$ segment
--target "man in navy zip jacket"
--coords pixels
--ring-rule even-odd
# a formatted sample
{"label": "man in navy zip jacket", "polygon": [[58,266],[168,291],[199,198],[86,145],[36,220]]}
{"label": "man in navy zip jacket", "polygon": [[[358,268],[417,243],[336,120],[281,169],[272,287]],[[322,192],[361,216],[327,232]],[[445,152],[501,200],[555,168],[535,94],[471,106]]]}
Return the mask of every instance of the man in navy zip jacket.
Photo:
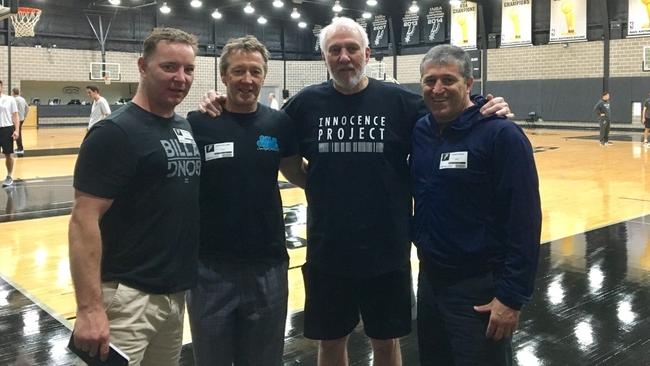
{"label": "man in navy zip jacket", "polygon": [[505,118],[481,115],[479,109],[485,101],[481,98],[469,99],[473,81],[471,61],[466,52],[455,46],[441,45],[433,48],[426,54],[421,64],[421,80],[424,100],[430,113],[418,120],[413,133],[410,160],[415,202],[413,233],[420,260],[418,295],[418,334],[421,365],[512,365],[511,336],[517,325],[521,307],[530,300],[533,290],[540,245],[541,213],[537,174],[531,145],[520,128]]}

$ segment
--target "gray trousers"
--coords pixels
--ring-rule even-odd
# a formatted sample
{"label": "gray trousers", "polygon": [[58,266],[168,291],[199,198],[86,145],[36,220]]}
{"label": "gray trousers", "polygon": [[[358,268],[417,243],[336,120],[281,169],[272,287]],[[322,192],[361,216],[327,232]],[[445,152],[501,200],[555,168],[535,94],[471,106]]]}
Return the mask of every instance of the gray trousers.
{"label": "gray trousers", "polygon": [[610,124],[611,126],[610,120],[605,117],[598,117],[600,132],[600,143],[604,143],[608,142],[609,138]]}
{"label": "gray trousers", "polygon": [[289,263],[265,264],[227,261],[227,260],[199,264],[199,276],[198,285],[187,293],[187,305],[192,335],[195,366],[277,366],[282,365],[284,338],[287,311],[288,289],[287,272]]}

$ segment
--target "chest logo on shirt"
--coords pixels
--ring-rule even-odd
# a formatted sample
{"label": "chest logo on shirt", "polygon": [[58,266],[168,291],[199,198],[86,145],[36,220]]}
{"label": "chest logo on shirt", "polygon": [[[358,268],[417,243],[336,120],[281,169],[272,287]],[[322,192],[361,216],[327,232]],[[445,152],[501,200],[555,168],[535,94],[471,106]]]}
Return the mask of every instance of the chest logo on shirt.
{"label": "chest logo on shirt", "polygon": [[386,116],[372,115],[351,115],[349,116],[331,116],[319,117],[318,124],[318,145],[320,153],[357,152],[383,153],[384,147],[384,135],[386,123]]}
{"label": "chest logo on shirt", "polygon": [[272,151],[279,151],[279,147],[278,143],[277,138],[270,136],[261,135],[258,137],[257,144],[257,150]]}
{"label": "chest logo on shirt", "polygon": [[440,160],[440,165],[439,169],[467,169],[468,163],[468,151],[462,151],[460,152],[454,152],[442,153]]}
{"label": "chest logo on shirt", "polygon": [[229,158],[234,157],[234,142],[226,142],[224,143],[218,143],[210,145],[204,145],[205,162],[216,159]]}

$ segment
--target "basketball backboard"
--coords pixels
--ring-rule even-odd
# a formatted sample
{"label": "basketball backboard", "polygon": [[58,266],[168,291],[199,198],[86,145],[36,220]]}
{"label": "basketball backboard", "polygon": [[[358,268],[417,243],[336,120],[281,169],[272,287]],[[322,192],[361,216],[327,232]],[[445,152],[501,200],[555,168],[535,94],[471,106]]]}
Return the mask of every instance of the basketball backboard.
{"label": "basketball backboard", "polygon": [[121,81],[121,65],[118,63],[92,62],[90,63],[89,78],[90,80],[103,81],[106,83],[110,83],[112,81]]}
{"label": "basketball backboard", "polygon": [[399,83],[387,73],[386,65],[384,61],[370,61],[366,66],[365,72],[367,76],[378,80],[396,83]]}
{"label": "basketball backboard", "polygon": [[16,14],[17,12],[18,4],[18,0],[0,0],[0,20],[3,20],[7,18],[12,14]]}

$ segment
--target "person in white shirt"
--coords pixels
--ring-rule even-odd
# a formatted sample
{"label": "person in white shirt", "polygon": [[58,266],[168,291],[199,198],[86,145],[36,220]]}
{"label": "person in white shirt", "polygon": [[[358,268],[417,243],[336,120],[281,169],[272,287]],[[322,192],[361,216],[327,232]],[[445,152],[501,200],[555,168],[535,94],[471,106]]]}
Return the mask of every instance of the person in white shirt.
{"label": "person in white shirt", "polygon": [[12,88],[12,95],[15,99],[18,110],[19,118],[20,125],[18,129],[19,133],[19,136],[16,140],[16,144],[17,148],[15,151],[16,157],[22,157],[24,154],[24,148],[22,139],[23,137],[22,132],[22,128],[29,111],[29,107],[26,101],[20,94],[19,88]]}
{"label": "person in white shirt", "polygon": [[271,109],[278,110],[280,109],[279,103],[277,99],[275,98],[275,94],[273,93],[269,93],[268,97],[269,101],[269,106]]}
{"label": "person in white shirt", "polygon": [[0,80],[0,147],[5,156],[5,163],[7,171],[7,175],[2,184],[3,188],[13,185],[13,179],[12,177],[14,162],[12,155],[13,151],[14,142],[20,135],[20,123],[17,105],[15,99],[9,95],[3,94],[3,84]]}
{"label": "person in white shirt", "polygon": [[93,103],[91,108],[91,112],[88,129],[89,129],[96,123],[104,119],[110,115],[111,111],[108,103],[104,97],[99,94],[99,88],[94,85],[90,85],[86,87],[87,94],[93,99]]}

